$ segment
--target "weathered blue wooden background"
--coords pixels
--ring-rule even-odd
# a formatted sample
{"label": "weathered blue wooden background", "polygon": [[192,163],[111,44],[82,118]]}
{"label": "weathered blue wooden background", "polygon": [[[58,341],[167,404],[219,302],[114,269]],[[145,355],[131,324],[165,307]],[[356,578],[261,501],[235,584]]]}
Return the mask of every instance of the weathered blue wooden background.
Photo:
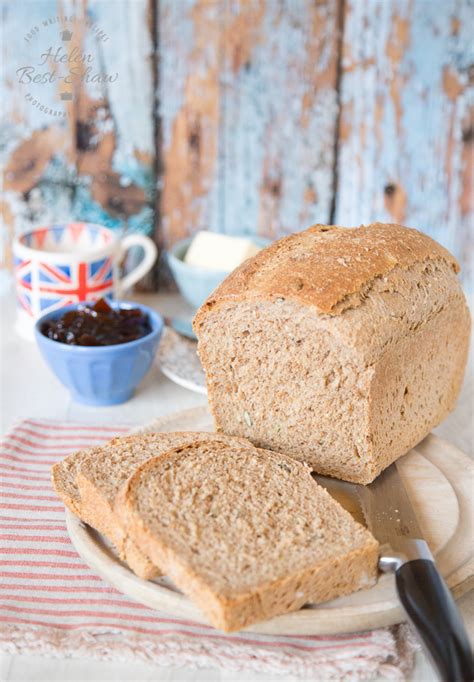
{"label": "weathered blue wooden background", "polygon": [[[375,220],[397,221],[425,230],[452,250],[462,263],[466,282],[472,274],[473,244],[473,160],[474,98],[472,85],[474,4],[471,0],[119,0],[24,0],[3,3],[2,116],[0,139],[3,184],[1,237],[3,266],[7,268],[13,235],[35,225],[73,218],[99,222],[118,229],[153,234],[162,248],[197,229],[282,235],[317,222],[354,225]],[[72,85],[66,82],[67,64],[40,57],[50,48],[60,48],[71,57],[87,54],[86,64],[73,63],[79,74]],[[24,66],[55,74],[54,82],[43,84],[17,82]],[[88,66],[106,82],[91,82]]]}

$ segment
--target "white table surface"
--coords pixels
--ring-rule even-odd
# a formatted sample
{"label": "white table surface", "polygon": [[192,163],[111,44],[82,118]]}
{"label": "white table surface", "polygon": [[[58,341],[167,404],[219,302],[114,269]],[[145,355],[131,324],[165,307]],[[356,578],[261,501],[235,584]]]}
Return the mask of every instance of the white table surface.
{"label": "white table surface", "polygon": [[[120,423],[133,425],[147,422],[158,416],[205,404],[205,396],[195,394],[172,383],[155,368],[145,378],[133,399],[122,405],[105,408],[87,407],[73,402],[65,389],[46,367],[35,344],[20,339],[13,330],[14,308],[11,296],[2,296],[0,300],[1,313],[0,320],[0,430],[2,434],[16,421],[22,418],[50,418],[96,424]],[[214,669],[157,668],[146,664],[101,662],[88,658],[58,659],[12,655],[0,653],[0,682],[177,682],[295,682],[297,678],[263,674],[237,673]],[[448,439],[465,452],[472,454],[473,378],[471,353],[470,369],[457,409],[435,432]],[[165,315],[187,314],[188,310],[178,295],[139,295],[134,298],[155,308]],[[472,639],[474,639],[474,600],[472,592],[462,598],[459,604]],[[419,682],[436,680],[424,654],[420,653],[417,657],[413,680]]]}

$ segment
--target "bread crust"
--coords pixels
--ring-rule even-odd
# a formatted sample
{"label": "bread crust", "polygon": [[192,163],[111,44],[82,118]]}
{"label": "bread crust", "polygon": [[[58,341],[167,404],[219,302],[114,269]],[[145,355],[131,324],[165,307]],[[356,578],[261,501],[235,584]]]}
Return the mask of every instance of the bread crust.
{"label": "bread crust", "polygon": [[355,228],[347,228],[330,225],[315,225],[304,231],[292,234],[279,240],[246,261],[229,275],[200,308],[195,316],[193,326],[197,334],[207,312],[228,301],[259,299],[283,297],[313,307],[318,313],[332,315],[341,313],[344,308],[339,304],[352,294],[363,293],[372,280],[387,274],[396,267],[407,268],[415,263],[430,259],[441,259],[450,265],[455,272],[459,272],[459,263],[447,250],[434,240],[417,230],[394,224],[373,223]]}
{"label": "bread crust", "polygon": [[[371,467],[363,478],[354,482],[365,484],[369,483],[394,461],[415,446],[449,415],[454,408],[461,389],[468,355],[470,332],[470,315],[464,300],[459,300],[445,308],[413,334],[402,339],[392,348],[387,351],[376,365],[370,391],[368,432],[371,437]],[[380,415],[391,420],[383,423]],[[421,347],[424,352],[421,358],[418,351]],[[398,399],[393,401],[393,396],[398,394]]]}
{"label": "bread crust", "polygon": [[81,462],[87,459],[92,448],[73,453],[51,467],[51,479],[53,488],[57,494],[69,510],[77,516],[81,517],[83,513],[80,494],[75,481],[78,470]]}
{"label": "bread crust", "polygon": [[146,580],[150,580],[163,575],[158,565],[152,563],[147,556],[143,554],[133,541],[128,538],[121,524],[117,519],[115,514],[111,511],[107,502],[92,483],[79,472],[76,479],[81,498],[81,520],[97,530],[110,540],[117,551],[119,558],[126,563],[136,575]]}
{"label": "bread crust", "polygon": [[206,615],[210,623],[215,627],[229,633],[239,631],[250,625],[267,620],[283,613],[299,610],[309,601],[307,595],[311,595],[311,603],[322,603],[372,586],[376,581],[379,552],[379,544],[373,539],[363,548],[351,551],[343,556],[322,562],[316,567],[308,568],[276,581],[262,585],[256,591],[243,594],[236,598],[230,598],[216,594],[200,577],[197,573],[183,563],[172,551],[169,547],[147,529],[143,522],[128,510],[121,512],[128,514],[130,535],[132,535],[143,552],[154,560],[159,559],[165,574],[171,578],[175,584],[187,594]]}

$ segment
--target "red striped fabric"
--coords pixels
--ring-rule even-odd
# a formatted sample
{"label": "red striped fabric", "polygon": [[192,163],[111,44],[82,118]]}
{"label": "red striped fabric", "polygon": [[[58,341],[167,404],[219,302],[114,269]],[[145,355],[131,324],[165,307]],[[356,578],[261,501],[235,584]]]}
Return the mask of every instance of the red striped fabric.
{"label": "red striped fabric", "polygon": [[[196,641],[200,641],[199,660],[226,666],[226,661],[232,661],[232,669],[245,669],[245,661],[251,660],[253,671],[268,659],[267,651],[279,651],[280,658],[274,659],[271,668],[276,673],[290,670],[316,672],[319,665],[337,655],[346,660],[376,657],[380,664],[396,657],[397,641],[389,630],[334,637],[291,636],[279,637],[247,633],[225,635],[209,627],[159,613],[133,601],[108,585],[85,565],[76,552],[68,537],[63,506],[55,495],[50,482],[50,466],[78,448],[95,446],[128,431],[123,427],[80,425],[30,419],[17,425],[2,441],[0,461],[0,646],[8,639],[8,628],[14,629],[16,646],[26,651],[32,628],[36,637],[50,643],[52,630],[60,633],[58,647],[71,654],[68,642],[79,631],[93,638],[100,634],[105,648],[122,637],[134,634],[139,642],[159,644],[158,650],[170,654],[177,646],[189,664],[196,652]],[[140,647],[137,643],[135,648],[138,659]],[[20,635],[25,631],[24,643]]]}

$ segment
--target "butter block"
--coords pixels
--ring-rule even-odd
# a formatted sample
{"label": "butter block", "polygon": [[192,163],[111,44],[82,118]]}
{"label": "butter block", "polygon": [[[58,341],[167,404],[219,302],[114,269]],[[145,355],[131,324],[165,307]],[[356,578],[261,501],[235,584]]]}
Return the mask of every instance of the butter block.
{"label": "butter block", "polygon": [[233,270],[245,260],[259,252],[261,249],[249,239],[205,231],[199,231],[193,239],[184,257],[184,262],[190,265],[209,270],[229,272]]}

